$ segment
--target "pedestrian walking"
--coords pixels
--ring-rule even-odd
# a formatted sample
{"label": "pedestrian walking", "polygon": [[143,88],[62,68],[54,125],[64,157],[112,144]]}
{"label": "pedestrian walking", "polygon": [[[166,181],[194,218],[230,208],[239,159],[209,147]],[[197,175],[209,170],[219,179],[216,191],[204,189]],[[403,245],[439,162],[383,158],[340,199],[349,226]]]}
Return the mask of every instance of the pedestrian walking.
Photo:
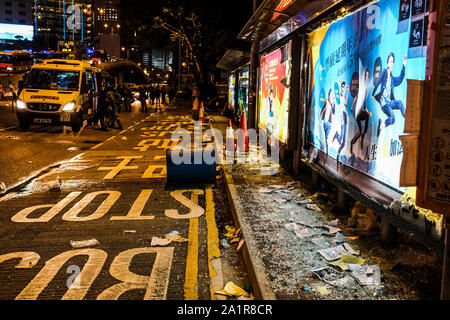
{"label": "pedestrian walking", "polygon": [[169,103],[171,103],[175,95],[175,89],[174,87],[170,87],[168,93],[168,97]]}
{"label": "pedestrian walking", "polygon": [[156,108],[158,112],[161,111],[160,98],[161,100],[161,92],[159,87],[156,87],[155,92],[155,100]]}
{"label": "pedestrian walking", "polygon": [[141,86],[139,90],[139,100],[141,103],[141,112],[147,112],[146,96],[146,93],[144,87],[145,86]]}
{"label": "pedestrian walking", "polygon": [[9,80],[8,83],[9,88],[12,94],[12,102],[11,109],[12,107],[12,112],[14,112],[14,109],[17,102],[17,96],[15,88],[11,80]]}
{"label": "pedestrian walking", "polygon": [[153,106],[155,102],[155,87],[154,89],[153,85],[150,85],[149,96],[151,105],[153,108]]}
{"label": "pedestrian walking", "polygon": [[165,105],[166,104],[165,97],[166,99],[166,94],[165,87],[162,87],[161,90],[161,103]]}

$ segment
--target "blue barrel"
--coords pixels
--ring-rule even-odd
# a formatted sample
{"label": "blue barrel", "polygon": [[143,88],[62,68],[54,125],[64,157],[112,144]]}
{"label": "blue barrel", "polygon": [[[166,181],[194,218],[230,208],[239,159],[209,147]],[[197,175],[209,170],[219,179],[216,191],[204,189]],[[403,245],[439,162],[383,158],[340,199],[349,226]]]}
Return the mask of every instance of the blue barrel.
{"label": "blue barrel", "polygon": [[[184,149],[177,147],[166,149],[167,183],[214,183],[216,179],[216,163],[215,159],[205,159],[204,154],[204,147],[195,149],[194,148]],[[206,153],[212,157],[215,157],[215,149]],[[194,159],[197,159],[197,164],[195,163]],[[189,150],[190,154],[186,154]]]}

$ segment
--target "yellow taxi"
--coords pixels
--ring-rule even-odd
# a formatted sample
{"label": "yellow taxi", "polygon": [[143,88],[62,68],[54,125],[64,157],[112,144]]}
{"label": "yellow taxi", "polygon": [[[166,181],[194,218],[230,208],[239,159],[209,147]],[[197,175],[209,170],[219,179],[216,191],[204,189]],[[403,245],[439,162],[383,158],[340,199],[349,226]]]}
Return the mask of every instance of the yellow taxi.
{"label": "yellow taxi", "polygon": [[75,60],[50,59],[38,64],[34,65],[24,80],[22,89],[17,100],[17,115],[21,129],[27,130],[31,125],[58,125],[71,126],[74,132],[78,132],[80,129],[84,120],[91,116],[96,112],[98,99],[97,93],[100,89],[100,84],[97,79],[100,81],[101,70],[92,66],[86,62]]}

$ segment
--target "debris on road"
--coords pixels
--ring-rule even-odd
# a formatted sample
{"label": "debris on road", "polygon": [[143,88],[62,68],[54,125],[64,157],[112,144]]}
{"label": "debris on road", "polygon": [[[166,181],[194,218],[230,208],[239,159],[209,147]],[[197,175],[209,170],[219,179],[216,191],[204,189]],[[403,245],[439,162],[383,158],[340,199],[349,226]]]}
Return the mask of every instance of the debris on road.
{"label": "debris on road", "polygon": [[237,252],[240,250],[245,241],[244,239],[241,239],[236,249]]}
{"label": "debris on road", "polygon": [[70,243],[71,244],[73,248],[79,248],[88,247],[96,245],[99,245],[99,243],[97,239],[93,238],[93,239],[78,241],[71,240]]}
{"label": "debris on road", "polygon": [[335,266],[339,268],[343,271],[349,270],[348,264],[349,265],[350,264],[363,265],[365,261],[359,257],[349,254],[342,254],[340,260],[333,262],[327,262],[331,265]]}
{"label": "debris on road", "polygon": [[324,268],[317,269],[312,271],[319,279],[329,284],[334,286],[338,286],[345,285],[349,279],[349,277],[342,273],[335,270],[334,268],[330,267],[322,267]]}
{"label": "debris on road", "polygon": [[381,283],[381,274],[380,269],[377,265],[363,266],[356,264],[349,264],[349,269],[351,270],[351,274],[357,281],[360,285],[365,286],[369,286],[378,288]]}
{"label": "debris on road", "polygon": [[227,248],[231,247],[230,246],[225,238],[224,238],[220,240],[220,245],[221,243],[222,247]]}
{"label": "debris on road", "polygon": [[49,190],[59,190],[61,187],[62,181],[60,177],[58,175],[55,180],[49,181],[47,184],[49,188]]}
{"label": "debris on road", "polygon": [[165,246],[171,243],[171,240],[167,239],[168,238],[164,238],[154,237],[153,235],[151,242],[151,246]]}
{"label": "debris on road", "polygon": [[246,291],[241,288],[230,281],[225,285],[224,289],[223,289],[214,293],[224,295],[231,296],[243,296],[248,294]]}
{"label": "debris on road", "polygon": [[326,287],[327,286],[318,286],[316,290],[318,290],[316,291],[323,295],[327,295],[331,293]]}
{"label": "debris on road", "polygon": [[341,244],[341,245],[331,248],[319,250],[317,251],[328,261],[332,261],[340,259],[343,253],[344,254],[357,255],[360,253],[354,250],[353,250],[351,246],[346,243]]}
{"label": "debris on road", "polygon": [[0,185],[0,194],[2,194],[6,193],[7,188],[4,182],[1,182]]}

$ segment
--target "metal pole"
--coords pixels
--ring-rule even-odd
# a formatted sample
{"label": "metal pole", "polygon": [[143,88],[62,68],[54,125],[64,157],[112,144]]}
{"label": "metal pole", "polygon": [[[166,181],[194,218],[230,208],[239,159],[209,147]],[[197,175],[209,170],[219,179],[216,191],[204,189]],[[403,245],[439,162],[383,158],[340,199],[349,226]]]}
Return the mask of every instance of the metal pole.
{"label": "metal pole", "polygon": [[179,44],[178,61],[179,59],[178,69],[179,73],[178,78],[178,89],[180,92],[181,88],[181,46],[180,33],[181,31],[179,29]]}
{"label": "metal pole", "polygon": [[449,239],[450,241],[449,227],[448,222],[446,218],[444,218],[445,236],[444,246],[443,269],[442,273],[441,292],[441,300],[450,300],[450,276],[449,272],[450,256],[450,248]]}

